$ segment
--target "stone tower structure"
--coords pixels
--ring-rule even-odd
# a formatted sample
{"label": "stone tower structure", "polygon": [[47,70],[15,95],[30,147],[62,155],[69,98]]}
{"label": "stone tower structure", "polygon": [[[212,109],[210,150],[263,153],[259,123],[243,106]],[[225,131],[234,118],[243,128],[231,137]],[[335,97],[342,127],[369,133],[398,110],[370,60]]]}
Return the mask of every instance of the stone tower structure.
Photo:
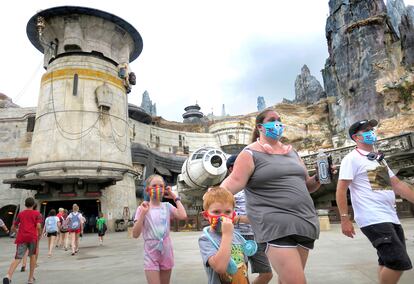
{"label": "stone tower structure", "polygon": [[142,50],[142,38],[134,27],[119,17],[99,10],[81,7],[63,6],[40,11],[30,19],[27,25],[27,34],[32,44],[44,54],[44,67],[46,71],[41,80],[37,112],[30,155],[26,169],[17,173],[15,179],[7,181],[13,186],[37,191],[35,197],[43,204],[53,201],[62,200],[72,201],[83,200],[100,203],[100,208],[108,219],[110,228],[114,226],[115,220],[124,218],[125,213],[136,208],[134,177],[135,173],[132,166],[128,119],[128,101],[127,94],[135,83],[135,75],[129,70],[129,63],[138,57]]}

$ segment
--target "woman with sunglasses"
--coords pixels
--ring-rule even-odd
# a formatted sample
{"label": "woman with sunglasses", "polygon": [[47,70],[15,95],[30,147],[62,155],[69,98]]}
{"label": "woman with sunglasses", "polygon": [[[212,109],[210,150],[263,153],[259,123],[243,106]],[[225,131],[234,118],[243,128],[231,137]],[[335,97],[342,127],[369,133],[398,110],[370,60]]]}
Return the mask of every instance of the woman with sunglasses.
{"label": "woman with sunglasses", "polygon": [[319,237],[319,224],[316,212],[310,193],[315,191],[320,187],[320,183],[316,180],[316,176],[309,177],[305,166],[298,154],[293,150],[291,145],[286,145],[280,141],[285,127],[281,121],[280,116],[272,109],[268,108],[258,114],[252,143],[239,154],[235,162],[232,173],[220,185],[235,194],[244,188],[246,199],[247,216],[254,232],[256,241],[267,246],[266,253],[272,266],[278,274],[279,282],[286,284],[293,283],[306,283],[304,271],[309,252],[314,246],[314,241]]}

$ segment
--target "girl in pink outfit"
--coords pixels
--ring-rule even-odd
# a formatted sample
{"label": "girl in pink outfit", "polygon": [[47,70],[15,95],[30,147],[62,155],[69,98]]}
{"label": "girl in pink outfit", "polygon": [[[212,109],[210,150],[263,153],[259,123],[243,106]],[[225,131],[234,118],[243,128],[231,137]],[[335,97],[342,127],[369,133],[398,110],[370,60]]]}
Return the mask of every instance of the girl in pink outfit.
{"label": "girl in pink outfit", "polygon": [[[174,194],[169,186],[165,187],[164,179],[158,175],[152,175],[147,178],[145,190],[151,201],[144,201],[137,209],[134,220],[133,237],[138,238],[142,233],[144,241],[144,269],[148,284],[166,284],[170,283],[171,272],[174,265],[173,249],[169,234],[170,228],[170,221],[171,217],[183,220],[187,218],[187,214],[181,202],[181,199]],[[174,200],[177,206],[177,208],[167,202],[162,202],[163,197]]]}

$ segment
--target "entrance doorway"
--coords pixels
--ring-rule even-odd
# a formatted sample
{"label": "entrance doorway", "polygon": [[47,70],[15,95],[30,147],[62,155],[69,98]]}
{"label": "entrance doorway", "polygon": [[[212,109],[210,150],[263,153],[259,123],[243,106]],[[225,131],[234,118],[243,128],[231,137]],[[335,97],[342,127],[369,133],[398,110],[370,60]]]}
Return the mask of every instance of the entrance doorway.
{"label": "entrance doorway", "polygon": [[88,199],[86,200],[70,200],[48,201],[43,201],[41,204],[41,212],[44,216],[45,219],[49,213],[50,209],[55,209],[57,214],[59,208],[63,208],[68,210],[70,212],[72,211],[72,207],[75,203],[79,206],[79,210],[86,219],[86,224],[84,230],[85,233],[96,232],[96,229],[94,229],[96,222],[96,218],[100,210],[100,199]]}
{"label": "entrance doorway", "polygon": [[[13,220],[16,214],[17,206],[15,205],[9,205],[2,207],[0,210],[0,217],[3,221],[9,230],[10,230],[13,222]],[[0,236],[7,236],[7,235],[1,228],[0,231]]]}

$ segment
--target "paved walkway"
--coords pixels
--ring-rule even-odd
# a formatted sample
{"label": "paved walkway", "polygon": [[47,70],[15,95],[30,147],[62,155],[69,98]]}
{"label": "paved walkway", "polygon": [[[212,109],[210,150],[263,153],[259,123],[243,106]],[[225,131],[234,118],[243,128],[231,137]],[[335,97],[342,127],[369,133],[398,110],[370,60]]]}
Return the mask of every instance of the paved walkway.
{"label": "paved walkway", "polygon": [[[38,284],[81,283],[91,284],[98,283],[108,284],[129,283],[146,283],[143,271],[143,258],[142,253],[143,243],[142,239],[136,240],[128,239],[126,232],[108,234],[103,247],[98,246],[97,236],[89,234],[84,237],[81,242],[81,249],[78,255],[72,257],[69,252],[55,250],[52,258],[47,258],[47,240],[42,240],[40,248],[39,266],[35,274]],[[320,238],[315,245],[315,249],[310,255],[306,271],[308,283],[315,284],[330,284],[355,283],[360,284],[377,283],[376,268],[376,252],[358,229],[355,239],[349,239],[341,234],[339,225],[333,225],[329,232],[322,232]],[[206,278],[199,254],[197,240],[201,232],[191,232],[187,233],[172,233],[175,252],[175,259],[176,265],[172,275],[172,283],[206,283]],[[14,254],[13,240],[8,238],[0,238],[0,276],[3,277],[8,268]],[[411,258],[414,262],[414,219],[404,219],[403,224],[406,233],[408,250]],[[23,273],[19,270],[13,277],[13,284],[26,283],[28,272]],[[414,284],[414,271],[405,272],[400,282],[402,284]],[[277,283],[274,279],[271,283]]]}

